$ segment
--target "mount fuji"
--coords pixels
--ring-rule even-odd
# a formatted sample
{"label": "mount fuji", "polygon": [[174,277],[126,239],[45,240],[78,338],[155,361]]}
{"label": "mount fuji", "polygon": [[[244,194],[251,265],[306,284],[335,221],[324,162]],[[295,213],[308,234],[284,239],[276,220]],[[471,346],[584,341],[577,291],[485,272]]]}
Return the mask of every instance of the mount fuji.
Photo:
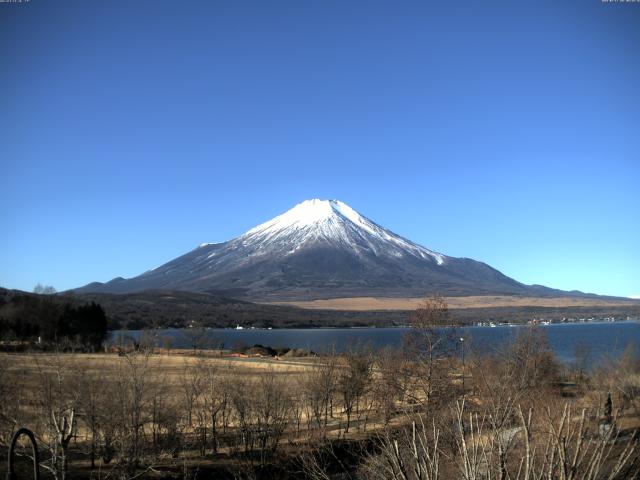
{"label": "mount fuji", "polygon": [[117,278],[106,283],[92,283],[75,291],[82,292],[129,293],[147,290],[178,290],[226,295],[255,300],[291,300],[370,296],[398,297],[419,296],[436,293],[444,295],[556,295],[569,293],[538,286],[528,286],[511,279],[488,265],[471,259],[451,257],[428,249],[397,235],[362,215],[340,200],[306,200],[286,212],[234,239],[221,243],[205,244],[161,266],[130,279]]}

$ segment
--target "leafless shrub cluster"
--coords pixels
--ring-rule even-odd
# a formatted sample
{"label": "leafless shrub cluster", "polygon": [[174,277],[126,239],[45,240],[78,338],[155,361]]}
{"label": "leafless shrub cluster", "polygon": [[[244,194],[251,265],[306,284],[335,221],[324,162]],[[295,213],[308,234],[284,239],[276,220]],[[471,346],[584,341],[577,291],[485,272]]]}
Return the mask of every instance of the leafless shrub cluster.
{"label": "leafless shrub cluster", "polygon": [[[640,425],[638,397],[640,363],[632,352],[590,376],[583,371],[573,377],[591,385],[584,395],[564,397],[560,381],[563,374],[541,330],[526,331],[502,350],[481,356],[469,355],[463,371],[455,330],[441,328],[450,324],[446,304],[438,298],[428,300],[412,317],[414,327],[402,351],[355,348],[340,355],[328,355],[289,367],[273,364],[250,370],[249,363],[231,362],[200,355],[195,338],[193,354],[183,360],[156,354],[143,346],[118,356],[35,355],[20,363],[3,356],[0,365],[0,442],[6,446],[13,432],[24,424],[34,430],[43,453],[41,467],[53,478],[63,480],[80,467],[99,476],[135,478],[146,473],[158,474],[166,465],[181,466],[181,476],[193,476],[193,463],[223,461],[240,478],[252,478],[282,456],[299,458],[298,467],[309,478],[335,478],[335,470],[344,469],[342,478],[425,480],[454,478],[468,480],[617,479],[638,476],[638,437],[632,432]],[[358,468],[348,466],[335,446],[337,441],[358,443]]]}
{"label": "leafless shrub cluster", "polygon": [[380,451],[369,457],[362,467],[362,477],[369,480],[432,480],[452,478],[467,480],[529,480],[536,479],[583,480],[636,478],[639,473],[637,440],[623,438],[615,428],[599,428],[587,419],[585,410],[576,413],[566,404],[559,415],[548,408],[541,416],[534,416],[532,409],[525,412],[520,408],[516,408],[518,423],[496,429],[488,414],[469,411],[462,400],[456,404],[452,426],[457,450],[449,455],[439,442],[442,434],[433,421],[430,425],[414,420],[410,426],[393,433],[387,431],[380,435]]}
{"label": "leafless shrub cluster", "polygon": [[[469,390],[455,390],[452,374],[456,368],[453,362],[441,359],[432,353],[441,342],[448,342],[435,328],[447,320],[446,306],[438,298],[427,301],[415,314],[414,323],[419,329],[411,346],[415,361],[412,365],[422,378],[415,379],[415,373],[407,377],[419,386],[412,391],[422,393],[421,408],[404,410],[404,423],[397,427],[377,431],[379,449],[364,461],[359,474],[365,479],[431,480],[451,478],[469,480],[615,479],[637,478],[640,472],[638,428],[640,424],[638,403],[640,363],[631,350],[619,360],[612,361],[590,378],[581,364],[576,378],[591,385],[590,394],[578,397],[574,395],[563,396],[560,368],[541,329],[533,328],[519,335],[502,350],[469,359]],[[621,412],[626,412],[630,427],[625,428]],[[612,394],[618,408],[612,408]]]}

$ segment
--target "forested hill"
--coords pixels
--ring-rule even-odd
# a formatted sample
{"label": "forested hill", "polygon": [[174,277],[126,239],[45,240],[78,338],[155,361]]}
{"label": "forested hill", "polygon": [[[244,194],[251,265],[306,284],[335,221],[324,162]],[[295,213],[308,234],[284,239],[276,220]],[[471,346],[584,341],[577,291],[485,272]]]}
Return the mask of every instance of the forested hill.
{"label": "forested hill", "polygon": [[[109,329],[180,328],[195,324],[204,326],[225,328],[239,325],[246,326],[284,328],[334,326],[377,326],[407,324],[407,312],[360,312],[325,310],[308,310],[296,307],[258,304],[221,296],[201,293],[153,290],[129,294],[69,293],[50,295],[41,295],[15,290],[0,289],[0,320],[8,321],[17,317],[17,306],[26,301],[31,303],[79,306],[94,303],[100,305],[105,311]],[[42,315],[36,308],[20,315],[23,322],[37,315]]]}
{"label": "forested hill", "polygon": [[33,343],[45,348],[51,347],[90,350],[100,349],[108,333],[107,317],[103,308],[95,302],[78,301],[55,295],[42,295],[12,290],[0,289],[0,340],[4,346],[16,346]]}
{"label": "forested hill", "polygon": [[[94,304],[99,305],[104,311],[109,329],[179,328],[194,325],[223,328],[233,328],[237,325],[280,328],[375,326],[395,326],[408,324],[408,312],[400,310],[390,311],[359,311],[311,310],[294,307],[253,303],[215,295],[177,291],[150,291],[128,294],[104,294],[100,293],[41,295],[0,288],[0,329],[15,323],[31,324],[47,320],[48,305],[53,304],[58,306],[54,318],[58,319],[59,311],[66,306],[79,307]],[[609,317],[623,318],[640,316],[640,305],[622,305],[618,306],[588,307],[507,307],[450,309],[452,319],[463,324],[472,324],[482,321],[525,322],[534,318],[556,319],[594,317],[598,318]],[[35,308],[39,305],[45,308]]]}
{"label": "forested hill", "polygon": [[407,312],[361,312],[326,310],[311,310],[295,307],[254,303],[227,297],[201,293],[174,291],[151,290],[128,294],[112,294],[92,293],[74,294],[76,301],[100,303],[105,309],[111,325],[134,329],[160,327],[184,327],[194,324],[211,327],[233,328],[238,325],[262,328],[287,328],[359,326],[378,326],[407,324]]}

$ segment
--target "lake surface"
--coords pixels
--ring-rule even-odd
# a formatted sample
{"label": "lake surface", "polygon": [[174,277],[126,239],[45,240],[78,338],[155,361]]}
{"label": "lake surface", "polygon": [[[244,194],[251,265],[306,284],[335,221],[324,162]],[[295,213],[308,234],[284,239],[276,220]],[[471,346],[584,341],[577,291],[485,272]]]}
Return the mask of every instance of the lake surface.
{"label": "lake surface", "polygon": [[[401,346],[404,337],[410,328],[325,328],[303,329],[275,329],[271,330],[257,329],[236,330],[232,329],[207,329],[207,335],[211,345],[223,343],[223,348],[230,349],[239,344],[251,346],[257,344],[274,347],[284,347],[308,349],[317,352],[323,352],[334,348],[339,352],[360,345],[369,345],[375,348]],[[607,358],[618,358],[629,344],[634,345],[640,352],[640,322],[589,322],[587,323],[567,323],[539,326],[547,335],[551,346],[560,362],[570,363],[575,360],[576,348],[580,345],[585,346],[589,353],[588,364],[596,365]],[[472,326],[457,329],[456,335],[465,339],[464,345],[465,351],[490,352],[500,350],[528,326]],[[155,332],[158,345],[162,346],[168,343],[174,348],[190,348],[189,329],[163,329]],[[129,335],[139,338],[141,331],[114,331],[111,336],[114,340],[120,335]]]}

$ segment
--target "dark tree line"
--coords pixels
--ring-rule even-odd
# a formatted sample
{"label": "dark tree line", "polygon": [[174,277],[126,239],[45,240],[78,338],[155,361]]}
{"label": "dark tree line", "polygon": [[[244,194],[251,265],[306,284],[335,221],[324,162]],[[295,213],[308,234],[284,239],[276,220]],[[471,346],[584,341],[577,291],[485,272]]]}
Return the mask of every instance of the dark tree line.
{"label": "dark tree line", "polygon": [[62,301],[54,297],[22,294],[13,296],[0,305],[0,338],[5,341],[31,342],[39,344],[44,347],[53,346],[71,347],[86,350],[95,350],[100,348],[107,335],[107,319],[103,308],[98,304],[93,302],[83,305],[75,305],[66,301]]}

